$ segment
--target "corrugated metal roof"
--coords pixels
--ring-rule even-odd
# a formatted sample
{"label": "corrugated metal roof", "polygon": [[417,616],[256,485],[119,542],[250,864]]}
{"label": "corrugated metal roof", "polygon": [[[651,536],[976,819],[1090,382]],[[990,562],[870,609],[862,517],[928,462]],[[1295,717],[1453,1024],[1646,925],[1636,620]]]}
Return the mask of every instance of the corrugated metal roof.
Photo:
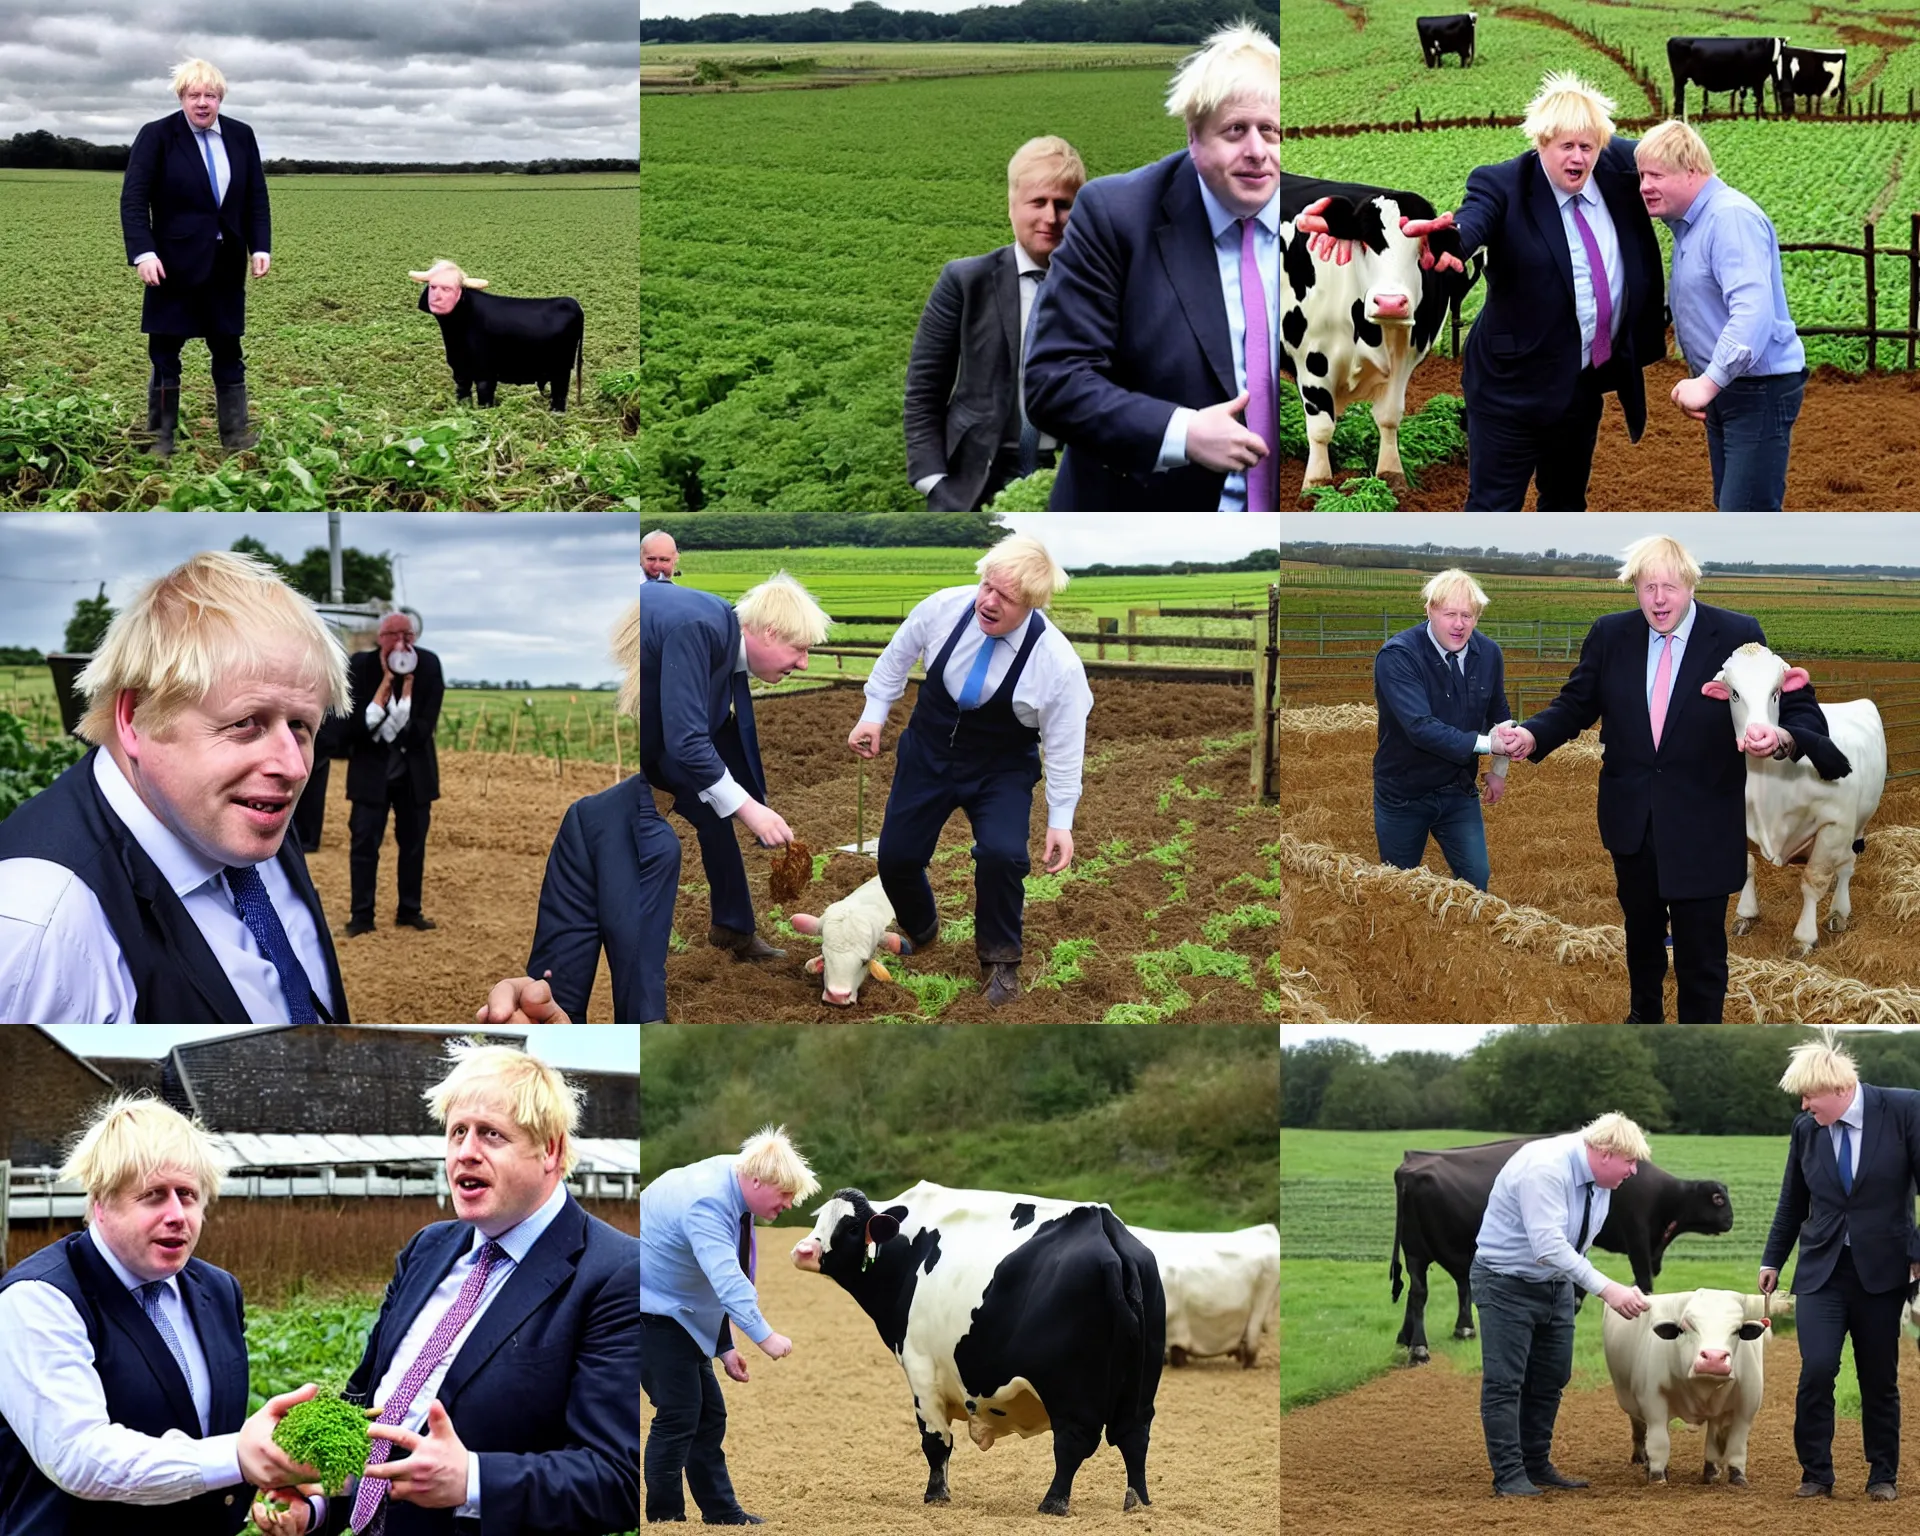
{"label": "corrugated metal roof", "polygon": [[[439,1135],[400,1135],[215,1133],[211,1139],[228,1160],[232,1172],[263,1168],[357,1167],[371,1163],[388,1164],[413,1162],[438,1165],[445,1160],[445,1140]],[[575,1142],[579,1168],[611,1173],[638,1172],[639,1156],[638,1141],[606,1138],[582,1138]]]}

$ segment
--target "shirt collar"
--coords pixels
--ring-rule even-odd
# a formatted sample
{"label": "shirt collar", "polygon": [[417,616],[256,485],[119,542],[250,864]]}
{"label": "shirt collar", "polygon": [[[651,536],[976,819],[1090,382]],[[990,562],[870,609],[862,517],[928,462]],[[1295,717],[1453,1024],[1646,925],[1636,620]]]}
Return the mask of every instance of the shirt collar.
{"label": "shirt collar", "polygon": [[1563,212],[1569,202],[1578,199],[1590,209],[1597,209],[1603,207],[1603,200],[1598,193],[1594,180],[1594,175],[1590,174],[1584,187],[1577,193],[1568,191],[1557,184],[1550,183],[1560,206]]}
{"label": "shirt collar", "polygon": [[[129,1292],[138,1292],[145,1283],[128,1268],[112,1251],[95,1226],[89,1225],[88,1234],[97,1251],[109,1266],[117,1278]],[[164,1282],[179,1300],[178,1280],[175,1276],[166,1278]]]}
{"label": "shirt collar", "polygon": [[[568,1193],[563,1179],[538,1209],[513,1227],[493,1239],[516,1264],[523,1262],[527,1254],[564,1205]],[[488,1239],[475,1227],[470,1252],[478,1249]]]}
{"label": "shirt collar", "polygon": [[[1688,608],[1682,619],[1671,633],[1684,645],[1689,640],[1691,627],[1695,617],[1696,607],[1695,601],[1690,599]],[[1650,646],[1657,642],[1660,633],[1649,624]]]}
{"label": "shirt collar", "polygon": [[216,115],[214,122],[205,129],[201,129],[188,120],[189,130],[197,134],[204,132],[223,136],[219,119]]}
{"label": "shirt collar", "polygon": [[1424,626],[1430,640],[1441,655],[1443,660],[1455,654],[1460,654],[1464,665],[1464,656],[1471,644],[1472,635],[1470,634],[1458,653],[1448,651],[1433,630],[1430,619]]}
{"label": "shirt collar", "polygon": [[1863,1129],[1863,1114],[1864,1084],[1857,1085],[1852,1101],[1846,1112],[1841,1115],[1835,1123],[1845,1123],[1857,1131]]}
{"label": "shirt collar", "polygon": [[1023,275],[1029,272],[1046,273],[1049,269],[1035,260],[1017,240],[1013,244],[1017,273]]}
{"label": "shirt collar", "polygon": [[1717,175],[1712,175],[1704,182],[1684,215],[1662,220],[1671,228],[1678,230],[1690,230],[1720,190],[1726,185]]}
{"label": "shirt collar", "polygon": [[[1217,243],[1230,226],[1236,224],[1240,216],[1233,213],[1218,199],[1202,178],[1199,182],[1202,200],[1207,213],[1213,242]],[[1255,222],[1277,238],[1279,223],[1279,196],[1277,190],[1265,206],[1254,216]]]}
{"label": "shirt collar", "polygon": [[106,748],[95,752],[94,779],[110,806],[154,864],[177,896],[182,898],[217,878],[226,867],[193,848],[167,827],[143,801]]}
{"label": "shirt collar", "polygon": [[1579,1139],[1579,1133],[1575,1133],[1576,1139],[1570,1154],[1570,1162],[1576,1189],[1584,1185],[1593,1185],[1598,1189],[1584,1140]]}

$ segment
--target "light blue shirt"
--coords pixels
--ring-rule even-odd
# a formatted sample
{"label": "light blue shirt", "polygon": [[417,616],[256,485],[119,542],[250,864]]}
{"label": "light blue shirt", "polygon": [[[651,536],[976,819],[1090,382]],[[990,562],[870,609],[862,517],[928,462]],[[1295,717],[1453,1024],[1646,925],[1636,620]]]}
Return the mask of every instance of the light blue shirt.
{"label": "light blue shirt", "polygon": [[676,1319],[706,1354],[717,1355],[734,1346],[722,1334],[728,1318],[752,1341],[760,1343],[774,1331],[759,1310],[753,1284],[741,1269],[738,1250],[740,1220],[749,1210],[729,1153],[665,1172],[641,1191],[640,1309],[644,1313]]}
{"label": "light blue shirt", "polygon": [[1664,220],[1673,234],[1673,261],[1669,297],[1676,333],[1692,374],[1707,377],[1724,389],[1735,377],[1799,373],[1805,366],[1805,351],[1787,307],[1776,230],[1755,202],[1714,176],[1703,184],[1684,216]]}
{"label": "light blue shirt", "polygon": [[1476,1260],[1497,1273],[1531,1281],[1570,1280],[1589,1293],[1599,1294],[1609,1282],[1574,1245],[1579,1234],[1588,1185],[1593,1191],[1586,1236],[1588,1247],[1605,1223],[1612,1193],[1595,1183],[1582,1133],[1575,1132],[1526,1144],[1506,1164],[1497,1176],[1477,1238]]}
{"label": "light blue shirt", "polygon": [[[1671,639],[1665,642],[1674,649],[1669,678],[1669,709],[1672,703],[1673,690],[1677,683],[1686,645],[1696,613],[1696,604],[1690,599],[1687,611],[1672,633]],[[1663,646],[1662,637],[1649,625],[1649,644],[1645,680],[1645,695],[1650,713]]]}
{"label": "light blue shirt", "polygon": [[201,155],[201,169],[204,174],[206,151],[201,144],[211,144],[212,159],[218,185],[218,202],[223,203],[231,180],[231,168],[217,116],[214,122],[206,131],[189,126],[196,139],[196,151]]}
{"label": "light blue shirt", "polygon": [[[1837,1166],[1840,1149],[1840,1126],[1844,1124],[1850,1128],[1850,1176],[1856,1184],[1864,1134],[1863,1090],[1856,1084],[1852,1101],[1847,1109],[1829,1128],[1829,1136]],[[1850,1233],[1846,1232],[1843,1220],[1843,1246],[1850,1246]]]}
{"label": "light blue shirt", "polygon": [[[180,1344],[188,1369],[190,1393],[200,1422],[203,1437],[210,1433],[210,1368],[180,1290],[179,1278],[175,1275],[167,1278],[158,1307],[167,1320]],[[145,1312],[140,1290],[144,1282],[121,1262],[102,1238],[97,1228],[89,1226],[88,1235],[98,1253],[129,1292],[135,1306]]]}
{"label": "light blue shirt", "polygon": [[[1221,279],[1233,359],[1236,396],[1247,389],[1245,304],[1240,275],[1242,236],[1239,218],[1217,199],[1203,179],[1199,184]],[[1254,250],[1266,301],[1269,338],[1268,357],[1275,362],[1276,377],[1271,387],[1277,392],[1279,277],[1279,197],[1277,192],[1254,218]],[[1186,435],[1194,410],[1177,407],[1166,431],[1156,469],[1163,470],[1187,464]],[[1237,470],[1227,476],[1217,511],[1246,511],[1246,472]],[[1277,452],[1277,444],[1268,444],[1270,451]]]}
{"label": "light blue shirt", "polygon": [[1570,249],[1576,306],[1581,332],[1581,367],[1591,366],[1592,348],[1598,325],[1597,301],[1585,245],[1571,209],[1577,200],[1600,253],[1606,273],[1611,304],[1611,336],[1616,337],[1624,320],[1626,297],[1623,264],[1617,231],[1603,199],[1590,174],[1586,185],[1578,195],[1555,185],[1554,190],[1561,212],[1563,232]]}

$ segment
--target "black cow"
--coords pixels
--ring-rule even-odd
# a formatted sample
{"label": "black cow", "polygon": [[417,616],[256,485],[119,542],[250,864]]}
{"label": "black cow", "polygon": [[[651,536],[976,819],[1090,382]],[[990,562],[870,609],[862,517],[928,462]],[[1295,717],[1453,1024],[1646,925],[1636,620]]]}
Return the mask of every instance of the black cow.
{"label": "black cow", "polygon": [[822,1207],[812,1231],[791,1252],[796,1267],[832,1277],[867,1312],[908,1377],[929,1474],[925,1503],[947,1503],[952,1421],[966,1421],[970,1438],[984,1450],[1001,1436],[1053,1432],[1055,1473],[1039,1512],[1066,1516],[1076,1471],[1098,1449],[1102,1428],[1123,1459],[1126,1475],[1125,1511],[1148,1504],[1145,1464],[1167,1330],[1164,1294],[1155,1255],[1104,1205],[944,1187],[922,1181],[878,1211],[859,1189],[841,1189]]}
{"label": "black cow", "polygon": [[[476,391],[480,407],[493,407],[497,383],[534,383],[549,393],[552,412],[566,411],[569,371],[576,373],[576,386],[583,391],[584,317],[581,305],[571,297],[533,299],[498,295],[463,286],[451,312],[437,316],[447,360],[455,378],[457,401],[465,402]],[[431,314],[428,291],[422,290],[417,307]]]}
{"label": "black cow", "polygon": [[1443,16],[1415,18],[1426,68],[1439,68],[1443,55],[1451,53],[1459,57],[1463,68],[1472,64],[1475,53],[1477,13],[1469,12]]}
{"label": "black cow", "polygon": [[[1453,1337],[1474,1338],[1469,1273],[1480,1229],[1498,1172],[1519,1148],[1538,1137],[1521,1138],[1436,1151],[1408,1151],[1396,1172],[1396,1228],[1390,1271],[1393,1300],[1398,1301],[1403,1288],[1401,1254],[1405,1251],[1408,1297],[1403,1324],[1396,1342],[1409,1349],[1410,1364],[1430,1359],[1424,1323],[1430,1263],[1449,1272],[1458,1289],[1459,1307]],[[1717,1180],[1682,1180],[1646,1161],[1613,1193],[1606,1220],[1593,1240],[1596,1247],[1628,1256],[1636,1286],[1651,1294],[1668,1244],[1683,1232],[1717,1236],[1731,1229],[1733,1219],[1727,1187]]]}
{"label": "black cow", "polygon": [[1690,80],[1704,90],[1737,93],[1752,90],[1763,99],[1765,85],[1773,82],[1782,114],[1790,112],[1781,71],[1786,39],[1779,37],[1669,37],[1667,46],[1674,87],[1673,115],[1685,117],[1685,86]]}
{"label": "black cow", "polygon": [[1845,91],[1846,50],[1790,47],[1783,49],[1781,69],[1785,111],[1790,115],[1797,110],[1797,97],[1843,99]]}

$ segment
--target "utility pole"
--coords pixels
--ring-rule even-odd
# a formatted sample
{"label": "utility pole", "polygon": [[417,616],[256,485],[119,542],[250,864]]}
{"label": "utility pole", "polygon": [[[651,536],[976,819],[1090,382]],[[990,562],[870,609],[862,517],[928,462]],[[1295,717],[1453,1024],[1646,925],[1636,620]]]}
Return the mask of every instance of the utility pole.
{"label": "utility pole", "polygon": [[341,542],[341,515],[338,510],[328,511],[330,602],[338,604],[344,602]]}

